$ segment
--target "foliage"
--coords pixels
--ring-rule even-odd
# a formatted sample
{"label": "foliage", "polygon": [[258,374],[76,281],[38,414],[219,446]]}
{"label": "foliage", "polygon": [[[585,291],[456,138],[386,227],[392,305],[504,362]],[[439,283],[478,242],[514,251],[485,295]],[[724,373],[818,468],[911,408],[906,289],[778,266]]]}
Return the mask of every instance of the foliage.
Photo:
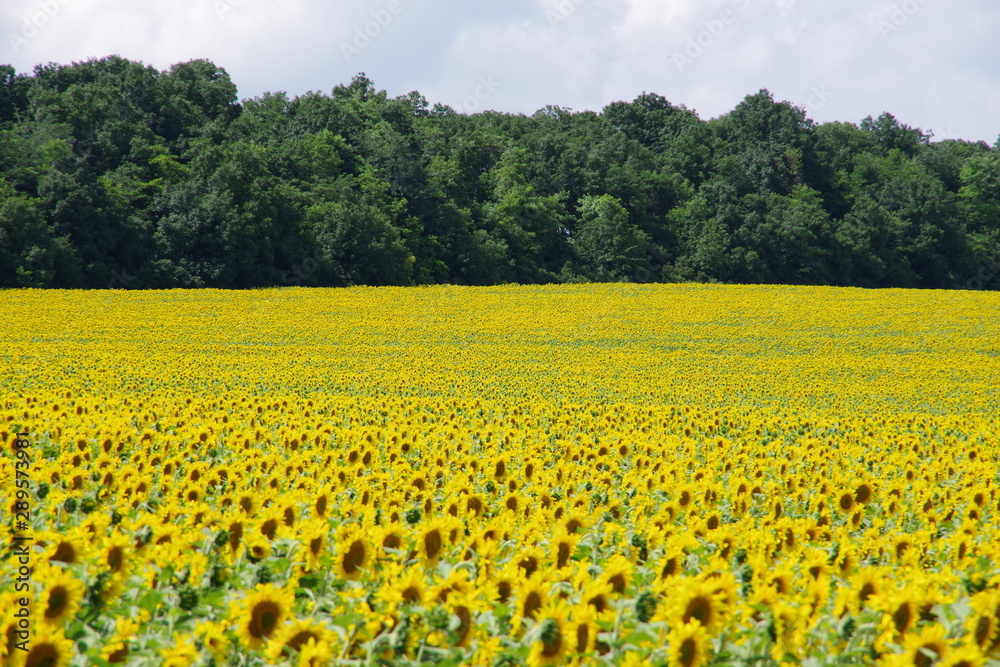
{"label": "foliage", "polygon": [[[453,283],[473,285],[602,280],[823,284],[877,287],[1000,288],[1000,194],[997,147],[953,139],[932,144],[930,133],[905,125],[889,112],[854,123],[815,124],[804,110],[760,90],[717,119],[702,121],[694,111],[651,92],[610,104],[598,113],[548,106],[529,116],[491,111],[464,115],[413,92],[393,98],[362,73],[331,91],[294,97],[280,91],[241,101],[226,71],[205,59],[177,64],[163,71],[115,56],[67,65],[43,64],[28,74],[0,66],[0,257],[0,287],[257,287],[296,284],[319,286]],[[599,225],[613,245],[598,251],[591,203],[607,196],[617,201],[628,219],[625,228],[618,212]]]}
{"label": "foliage", "polygon": [[[766,667],[788,664],[1000,665],[1000,369],[995,322],[1000,296],[993,292],[615,283],[603,285],[316,289],[124,291],[9,290],[1,293],[0,356],[0,480],[5,486],[0,539],[28,536],[26,556],[10,551],[0,574],[0,637],[28,632],[36,659],[0,652],[2,665],[209,665],[345,667],[384,665],[722,665]],[[804,190],[775,205],[811,215],[817,195]],[[357,185],[372,204],[392,202],[375,181]],[[12,455],[18,432],[29,433],[25,461]],[[613,197],[589,203],[625,220]]]}

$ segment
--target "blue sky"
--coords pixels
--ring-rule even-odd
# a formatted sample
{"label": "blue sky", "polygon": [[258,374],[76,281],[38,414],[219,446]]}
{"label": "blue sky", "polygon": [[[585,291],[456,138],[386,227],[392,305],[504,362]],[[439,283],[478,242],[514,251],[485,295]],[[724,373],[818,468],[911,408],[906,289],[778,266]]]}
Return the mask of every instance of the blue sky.
{"label": "blue sky", "polygon": [[0,60],[26,72],[44,61],[65,63],[116,54],[161,68],[195,58],[208,58],[229,72],[244,98],[281,90],[295,96],[311,89],[327,92],[362,70],[392,96],[418,89],[431,103],[442,102],[465,112],[488,108],[529,114],[548,104],[591,110],[650,91],[693,109],[706,120],[731,110],[744,96],[766,87],[777,97],[805,107],[814,121],[856,121],[888,110],[906,124],[933,131],[937,139],[956,138],[997,142],[1000,130],[1000,4],[994,0],[546,0],[141,0],[3,0],[0,10]]}

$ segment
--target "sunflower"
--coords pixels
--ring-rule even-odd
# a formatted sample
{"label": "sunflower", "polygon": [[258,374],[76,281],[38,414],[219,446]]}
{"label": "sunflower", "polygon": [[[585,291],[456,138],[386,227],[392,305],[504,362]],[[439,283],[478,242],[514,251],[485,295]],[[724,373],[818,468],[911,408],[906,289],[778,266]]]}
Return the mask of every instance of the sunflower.
{"label": "sunflower", "polygon": [[333,639],[333,635],[324,625],[308,620],[298,619],[284,625],[274,636],[273,640],[269,644],[265,657],[272,661],[277,662],[301,652],[304,646],[309,642],[329,644]]}
{"label": "sunflower", "polygon": [[93,545],[97,537],[105,535],[110,524],[110,515],[103,513],[92,513],[84,520],[79,525],[79,529],[89,542]]}
{"label": "sunflower", "polygon": [[203,622],[196,625],[195,632],[200,639],[203,646],[210,652],[217,662],[223,659],[228,651],[230,643],[225,633],[225,627],[219,623],[207,622]]}
{"label": "sunflower", "polygon": [[837,507],[846,514],[848,514],[852,512],[856,504],[855,494],[849,491],[845,491],[838,496]]}
{"label": "sunflower", "polygon": [[854,500],[858,503],[863,505],[868,503],[872,498],[874,491],[873,486],[867,482],[863,482],[857,486],[854,495]]}
{"label": "sunflower", "polygon": [[771,650],[771,657],[778,662],[783,662],[788,655],[795,655],[801,639],[801,633],[799,629],[800,620],[798,610],[792,606],[782,601],[778,601],[771,606],[771,622],[773,626],[773,632],[775,639],[774,645]]}
{"label": "sunflower", "polygon": [[447,602],[453,593],[463,593],[469,591],[469,572],[464,568],[454,568],[450,570],[445,578],[437,583],[431,590],[430,594],[433,599],[443,604]]}
{"label": "sunflower", "polygon": [[429,565],[435,565],[442,554],[444,549],[446,537],[446,530],[439,519],[432,519],[425,524],[418,533],[417,546],[423,560]]}
{"label": "sunflower", "polygon": [[724,608],[712,583],[696,579],[686,579],[680,583],[677,590],[671,592],[673,605],[670,613],[677,623],[684,624],[697,620],[711,635],[716,632],[723,620]]}
{"label": "sunflower", "polygon": [[63,625],[69,620],[73,618],[79,609],[86,588],[84,584],[75,578],[67,571],[58,567],[50,567],[40,576],[44,589],[41,600],[42,612],[42,621],[46,624],[58,626]]}
{"label": "sunflower", "polygon": [[574,606],[570,611],[570,621],[567,633],[570,639],[570,652],[575,657],[579,657],[595,649],[597,633],[601,630],[595,621],[597,613],[588,605],[583,604]]}
{"label": "sunflower", "polygon": [[580,540],[580,536],[568,533],[563,526],[559,526],[555,532],[551,541],[551,560],[557,570],[568,567],[571,562],[572,557]]}
{"label": "sunflower", "polygon": [[569,633],[567,609],[563,601],[555,601],[547,604],[538,611],[538,622],[532,632],[536,637],[532,643],[527,659],[527,666],[532,667],[539,667],[560,664],[571,647],[573,638]]}
{"label": "sunflower", "polygon": [[453,646],[468,647],[473,633],[473,622],[476,615],[491,608],[489,604],[479,596],[478,591],[467,590],[460,590],[449,596],[445,607],[453,617],[458,618],[458,625],[448,634]]}
{"label": "sunflower", "polygon": [[320,567],[322,558],[326,555],[328,547],[328,527],[326,522],[322,520],[312,520],[304,523],[299,536],[300,546],[299,553],[300,560],[305,563],[306,571],[315,571]]}
{"label": "sunflower", "polygon": [[130,542],[127,537],[116,533],[106,540],[101,553],[100,562],[107,567],[113,576],[124,577],[128,576],[131,560],[131,551],[129,547]]}
{"label": "sunflower", "polygon": [[477,643],[475,651],[472,655],[471,664],[476,667],[487,666],[491,666],[495,664],[502,647],[502,637],[490,637]]}
{"label": "sunflower", "polygon": [[337,553],[335,560],[338,576],[343,579],[353,580],[359,577],[369,568],[372,557],[372,550],[364,533],[359,527],[354,526],[342,530],[337,537]]}
{"label": "sunflower", "polygon": [[885,595],[875,603],[883,612],[880,628],[886,638],[895,639],[905,636],[907,632],[913,628],[919,619],[919,610],[916,601],[905,591],[899,591]]}
{"label": "sunflower", "polygon": [[520,579],[520,572],[519,574],[516,562],[510,561],[494,576],[493,583],[497,592],[497,601],[503,605],[511,598]]}
{"label": "sunflower", "polygon": [[177,637],[173,646],[162,651],[161,655],[162,661],[160,664],[164,667],[189,667],[195,664],[199,659],[200,655],[198,650],[195,646],[193,639],[188,635]]}
{"label": "sunflower", "polygon": [[875,599],[879,599],[883,596],[887,582],[883,573],[875,567],[864,567],[850,578],[850,586],[841,589],[841,598],[838,602],[838,616],[848,612],[857,614],[864,608],[871,605]]}
{"label": "sunflower", "polygon": [[15,664],[15,660],[19,652],[16,646],[18,641],[19,619],[14,616],[16,596],[12,590],[0,596],[0,643],[0,665],[6,666]]}
{"label": "sunflower", "polygon": [[514,559],[521,570],[523,577],[530,577],[538,570],[544,558],[544,554],[543,550],[536,546],[529,546],[519,550],[519,552]]}
{"label": "sunflower", "polygon": [[129,657],[130,648],[127,640],[122,638],[117,638],[110,641],[102,648],[101,658],[112,664],[121,664],[126,662]]}
{"label": "sunflower", "polygon": [[244,645],[253,650],[260,649],[279,629],[290,612],[294,602],[294,592],[288,588],[280,588],[274,584],[259,584],[248,595],[242,604],[234,601],[231,616],[237,619],[237,634]]}
{"label": "sunflower", "polygon": [[668,664],[674,667],[699,667],[707,663],[710,653],[710,637],[708,631],[697,621],[676,625],[667,636],[667,641],[669,646],[668,659]]}
{"label": "sunflower", "polygon": [[316,516],[320,518],[325,518],[330,502],[330,495],[326,492],[322,492],[317,495],[313,503],[312,508]]}
{"label": "sunflower", "polygon": [[658,567],[660,580],[668,580],[678,576],[684,572],[686,555],[681,549],[670,549],[661,560]]}
{"label": "sunflower", "polygon": [[923,628],[919,634],[911,633],[904,638],[903,647],[909,663],[917,667],[929,667],[936,662],[940,662],[947,657],[950,646],[946,638],[947,630],[939,624],[931,624]]}
{"label": "sunflower", "polygon": [[710,567],[706,568],[701,577],[711,587],[713,592],[717,597],[722,607],[724,613],[728,613],[732,606],[736,604],[738,597],[739,585],[731,569],[725,561],[716,559],[714,563],[710,563]]}
{"label": "sunflower", "polygon": [[392,614],[400,607],[407,605],[418,605],[423,604],[428,596],[427,590],[422,570],[415,565],[404,569],[400,566],[395,565],[385,573],[386,585],[379,587],[375,596],[387,606],[386,613]]}
{"label": "sunflower", "polygon": [[263,536],[258,534],[250,533],[245,536],[245,540],[248,556],[255,562],[265,559],[271,554],[271,543]]}
{"label": "sunflower", "polygon": [[[279,537],[278,532],[282,525],[281,515],[279,510],[272,508],[263,513],[259,521],[254,522],[252,530],[259,533],[268,540],[272,541],[277,537]],[[281,537],[285,537],[282,533]]]}
{"label": "sunflower", "polygon": [[1000,649],[1000,590],[988,590],[972,597],[970,601],[972,611],[967,620],[966,628],[972,640],[984,654],[989,654]]}
{"label": "sunflower", "polygon": [[399,554],[398,552],[404,548],[405,542],[406,531],[403,524],[399,522],[390,522],[382,526],[376,527],[373,533],[372,541],[379,553],[379,559],[397,559],[405,557],[406,553]]}
{"label": "sunflower", "polygon": [[79,529],[74,529],[62,536],[57,536],[48,546],[46,553],[47,560],[52,563],[61,562],[70,565],[83,562],[86,556],[86,548],[87,540],[81,538]]}
{"label": "sunflower", "polygon": [[72,658],[74,643],[63,635],[62,630],[42,624],[36,631],[31,639],[28,652],[23,655],[22,661],[18,664],[24,667],[68,667]]}
{"label": "sunflower", "polygon": [[577,586],[580,602],[590,606],[597,614],[601,614],[612,609],[611,597],[613,590],[612,584],[603,578],[589,579],[589,574],[585,568],[581,568],[577,576]]}
{"label": "sunflower", "polygon": [[633,564],[620,554],[615,554],[605,562],[601,578],[609,584],[615,594],[621,595],[625,593],[630,583],[633,568]]}
{"label": "sunflower", "polygon": [[329,643],[325,641],[320,641],[310,638],[302,647],[299,652],[299,658],[297,663],[297,667],[324,667],[329,664],[334,658],[334,654]]}
{"label": "sunflower", "polygon": [[850,576],[858,567],[858,559],[856,551],[849,541],[843,539],[838,545],[834,545],[838,548],[836,557],[833,561],[833,566],[838,573],[844,577]]}
{"label": "sunflower", "polygon": [[986,658],[976,646],[964,646],[947,651],[947,658],[941,663],[942,667],[983,667],[986,662]]}
{"label": "sunflower", "polygon": [[589,527],[589,521],[587,515],[581,512],[574,510],[565,517],[563,524],[566,531],[571,534],[582,533]]}
{"label": "sunflower", "polygon": [[513,622],[514,631],[519,631],[527,619],[536,619],[539,610],[546,604],[548,586],[541,578],[541,574],[537,574],[527,579],[523,580],[518,589],[516,597],[517,604]]}

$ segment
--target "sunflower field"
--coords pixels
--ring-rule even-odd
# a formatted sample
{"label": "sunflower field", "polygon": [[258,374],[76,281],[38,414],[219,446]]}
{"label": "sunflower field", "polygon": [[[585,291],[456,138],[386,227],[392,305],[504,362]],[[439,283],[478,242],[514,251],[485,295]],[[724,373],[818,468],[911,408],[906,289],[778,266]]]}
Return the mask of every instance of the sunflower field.
{"label": "sunflower field", "polygon": [[801,287],[622,284],[618,285],[159,291],[0,291],[0,537],[0,667],[344,665],[835,665],[1000,666],[1000,295],[988,292],[883,290]]}

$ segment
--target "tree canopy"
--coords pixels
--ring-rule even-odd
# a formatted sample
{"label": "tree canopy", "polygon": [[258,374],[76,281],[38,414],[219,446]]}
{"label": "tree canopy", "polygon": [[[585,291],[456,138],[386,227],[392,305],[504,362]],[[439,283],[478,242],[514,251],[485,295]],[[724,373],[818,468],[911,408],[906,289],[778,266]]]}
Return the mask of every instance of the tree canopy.
{"label": "tree canopy", "polygon": [[1000,142],[932,141],[931,133],[907,126],[889,112],[854,123],[816,124],[798,107],[760,90],[717,119],[701,120],[695,112],[653,93],[610,104],[599,113],[549,106],[530,116],[489,111],[467,115],[414,93],[392,98],[362,73],[327,94],[314,92],[293,98],[279,92],[241,101],[226,71],[205,59],[182,63],[162,71],[117,56],[66,65],[44,64],[28,75],[0,65],[0,287],[119,288],[310,286],[535,283],[595,281],[701,281],[939,288],[1000,288]]}

